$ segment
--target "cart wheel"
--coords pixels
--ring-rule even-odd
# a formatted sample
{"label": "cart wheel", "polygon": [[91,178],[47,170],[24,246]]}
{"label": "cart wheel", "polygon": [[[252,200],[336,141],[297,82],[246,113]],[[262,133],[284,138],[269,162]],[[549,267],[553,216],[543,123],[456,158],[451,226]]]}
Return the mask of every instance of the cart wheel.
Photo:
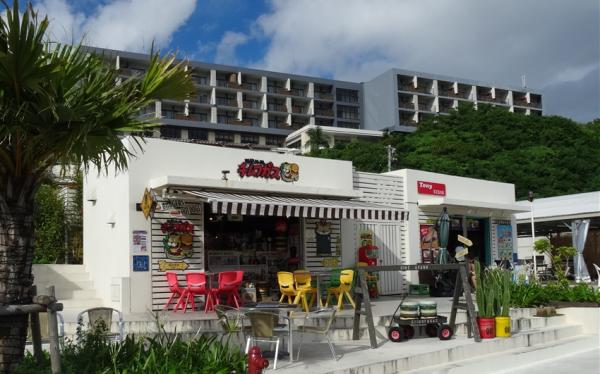
{"label": "cart wheel", "polygon": [[393,342],[399,342],[403,340],[403,334],[402,330],[398,327],[391,327],[388,332],[388,338]]}
{"label": "cart wheel", "polygon": [[414,337],[415,333],[413,326],[408,325],[404,325],[403,328],[404,337],[407,339],[411,339]]}
{"label": "cart wheel", "polygon": [[441,325],[438,330],[438,338],[441,340],[449,340],[453,335],[453,330],[450,326],[446,325]]}
{"label": "cart wheel", "polygon": [[427,324],[425,328],[425,332],[428,337],[437,337],[438,335],[438,326],[435,324]]}

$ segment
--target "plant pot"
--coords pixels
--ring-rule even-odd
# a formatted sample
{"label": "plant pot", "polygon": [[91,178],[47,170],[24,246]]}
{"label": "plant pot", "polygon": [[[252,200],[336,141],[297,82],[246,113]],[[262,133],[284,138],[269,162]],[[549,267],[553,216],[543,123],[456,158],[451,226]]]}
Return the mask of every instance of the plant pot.
{"label": "plant pot", "polygon": [[496,337],[510,337],[511,335],[511,321],[510,317],[495,317],[495,329]]}
{"label": "plant pot", "polygon": [[477,320],[481,338],[484,339],[490,339],[495,337],[495,320],[493,317],[489,318],[478,317]]}

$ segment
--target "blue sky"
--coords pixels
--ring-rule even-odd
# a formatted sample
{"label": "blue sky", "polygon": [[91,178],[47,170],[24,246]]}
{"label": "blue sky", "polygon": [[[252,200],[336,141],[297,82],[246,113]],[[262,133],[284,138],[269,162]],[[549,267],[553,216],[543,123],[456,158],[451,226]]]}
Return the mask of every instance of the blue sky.
{"label": "blue sky", "polygon": [[83,39],[86,44],[128,51],[148,51],[153,42],[163,50],[171,50],[191,59],[359,82],[369,80],[391,67],[476,80],[503,87],[521,87],[521,75],[527,76],[527,87],[542,93],[545,114],[558,114],[583,122],[600,117],[600,3],[596,0],[511,0],[495,1],[473,0],[199,0],[36,0],[36,7],[51,19],[50,38],[65,42]]}

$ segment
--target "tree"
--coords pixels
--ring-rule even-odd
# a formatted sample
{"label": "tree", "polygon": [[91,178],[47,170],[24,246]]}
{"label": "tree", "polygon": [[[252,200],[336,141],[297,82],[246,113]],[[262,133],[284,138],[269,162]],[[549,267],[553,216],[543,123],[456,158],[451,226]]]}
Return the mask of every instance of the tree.
{"label": "tree", "polygon": [[[128,79],[117,85],[117,72],[102,59],[82,47],[47,43],[44,39],[49,22],[47,18],[39,19],[31,4],[24,11],[20,9],[18,0],[14,0],[12,7],[3,2],[6,9],[4,18],[0,17],[0,305],[31,303],[30,289],[33,281],[31,271],[33,255],[35,196],[48,170],[55,165],[82,165],[85,171],[93,167],[104,171],[125,169],[132,154],[123,144],[121,136],[128,132],[137,146],[143,147],[143,131],[153,125],[137,114],[156,99],[165,98],[182,99],[193,92],[193,84],[181,61],[176,64],[173,57],[161,57],[156,53],[151,54],[149,68],[142,77]],[[0,318],[0,371],[9,373],[23,356],[27,322],[25,315]]]}
{"label": "tree", "polygon": [[309,148],[311,152],[315,152],[321,149],[321,148],[325,148],[329,147],[329,143],[324,133],[320,126],[316,126],[315,128],[308,130],[307,135],[310,137],[306,145]]}

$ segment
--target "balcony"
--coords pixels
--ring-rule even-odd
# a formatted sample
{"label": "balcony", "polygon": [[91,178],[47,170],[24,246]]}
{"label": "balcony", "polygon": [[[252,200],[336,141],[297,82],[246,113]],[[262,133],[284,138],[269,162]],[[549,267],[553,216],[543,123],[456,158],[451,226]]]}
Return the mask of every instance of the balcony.
{"label": "balcony", "polygon": [[250,109],[260,109],[260,105],[258,101],[243,101],[243,108]]}
{"label": "balcony", "polygon": [[237,84],[237,82],[232,82],[225,80],[217,80],[217,87],[223,88],[227,88],[236,89],[240,88],[240,85]]}
{"label": "balcony", "polygon": [[204,76],[192,75],[191,78],[193,82],[197,85],[202,86],[209,86],[209,83],[210,81],[208,76]]}
{"label": "balcony", "polygon": [[216,104],[222,106],[226,106],[233,107],[237,108],[238,106],[237,100],[238,99],[217,97],[216,100]]}
{"label": "balcony", "polygon": [[411,101],[399,101],[399,107],[400,109],[415,110],[415,104]]}
{"label": "balcony", "polygon": [[287,109],[285,105],[283,104],[277,103],[273,103],[271,102],[267,104],[268,111],[273,111],[287,113]]}
{"label": "balcony", "polygon": [[238,86],[240,88],[244,90],[258,92],[259,90],[259,84],[254,82],[245,82]]}
{"label": "balcony", "polygon": [[292,106],[292,113],[299,114],[307,115],[307,108],[303,106]]}
{"label": "balcony", "polygon": [[199,95],[195,94],[197,95],[191,95],[189,98],[190,102],[198,104],[210,104],[208,95],[203,95],[205,94]]}
{"label": "balcony", "polygon": [[333,110],[329,109],[315,109],[315,114],[316,116],[329,117],[334,117],[334,115]]}
{"label": "balcony", "polygon": [[327,92],[315,92],[315,99],[330,101],[333,101],[333,96],[331,93]]}
{"label": "balcony", "polygon": [[306,97],[306,90],[303,88],[292,88],[290,92],[291,94],[292,95],[302,97]]}
{"label": "balcony", "polygon": [[123,67],[119,69],[119,75],[121,75],[127,77],[137,77],[141,76],[145,74],[145,69],[141,68],[129,67]]}

